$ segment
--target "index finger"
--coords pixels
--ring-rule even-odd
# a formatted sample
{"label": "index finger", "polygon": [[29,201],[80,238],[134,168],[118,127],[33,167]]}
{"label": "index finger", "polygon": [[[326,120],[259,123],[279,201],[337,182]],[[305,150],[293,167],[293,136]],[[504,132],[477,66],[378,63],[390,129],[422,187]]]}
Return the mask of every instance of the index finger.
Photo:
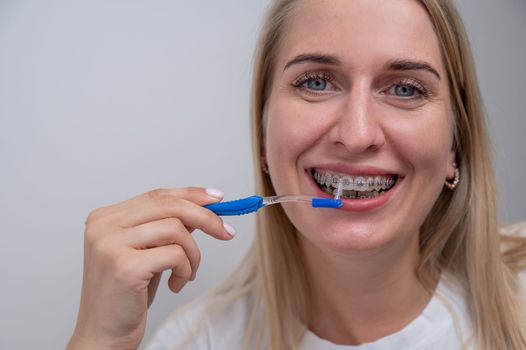
{"label": "index finger", "polygon": [[[115,213],[108,217],[108,221],[123,228],[134,227],[143,224],[169,218],[175,218],[181,221],[186,227],[197,228],[206,233],[218,239],[227,240],[231,239],[236,231],[229,225],[223,222],[221,218],[211,211],[203,207],[197,202],[183,198],[191,198],[193,190],[185,192],[188,196],[178,190],[175,196],[172,192],[155,192],[146,194],[146,199]],[[208,194],[205,189],[204,193]],[[217,201],[217,197],[213,200]]]}
{"label": "index finger", "polygon": [[192,187],[188,187],[186,188],[164,189],[155,189],[142,194],[119,203],[104,207],[99,209],[94,212],[97,215],[92,215],[92,219],[108,217],[113,216],[118,213],[134,211],[138,209],[143,208],[148,205],[157,205],[160,203],[168,203],[172,202],[174,198],[179,198],[191,201],[201,206],[222,200],[224,195],[222,191],[210,188]]}

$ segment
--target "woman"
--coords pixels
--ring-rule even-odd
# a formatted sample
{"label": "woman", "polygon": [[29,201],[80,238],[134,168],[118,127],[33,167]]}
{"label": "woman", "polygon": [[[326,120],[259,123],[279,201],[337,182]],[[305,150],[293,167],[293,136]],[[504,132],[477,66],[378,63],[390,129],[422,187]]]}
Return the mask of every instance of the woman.
{"label": "woman", "polygon": [[[295,203],[263,209],[257,218],[257,239],[238,270],[218,289],[178,313],[160,329],[150,346],[154,349],[166,348],[373,349],[526,349],[526,312],[518,275],[526,245],[520,238],[510,238],[506,253],[502,255],[496,219],[495,192],[484,119],[471,55],[462,24],[451,1],[434,0],[373,1],[367,0],[276,0],[269,12],[256,55],[253,103],[253,131],[258,193],[264,195],[295,193],[329,197],[333,178],[346,180],[343,208],[322,210]],[[173,269],[168,285],[176,293],[195,277],[200,253],[189,233],[195,227],[219,239],[229,239],[236,231],[202,206],[223,198],[218,190],[191,189],[155,190],[120,204],[95,210],[87,219],[84,282],[78,321],[69,348],[136,348],[143,337],[147,308],[153,299],[162,270]]]}

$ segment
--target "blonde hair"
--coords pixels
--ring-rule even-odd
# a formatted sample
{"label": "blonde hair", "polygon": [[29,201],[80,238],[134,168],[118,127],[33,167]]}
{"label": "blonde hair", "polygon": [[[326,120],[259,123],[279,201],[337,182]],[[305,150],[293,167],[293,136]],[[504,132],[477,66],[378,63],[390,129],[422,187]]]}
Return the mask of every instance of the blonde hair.
{"label": "blonde hair", "polygon": [[[421,260],[416,272],[424,285],[431,290],[433,280],[444,271],[450,272],[463,286],[467,294],[467,301],[475,329],[477,348],[491,350],[526,349],[526,313],[524,303],[519,300],[516,272],[524,262],[526,247],[524,239],[505,239],[512,245],[506,254],[501,252],[502,237],[498,232],[495,186],[484,114],[469,43],[462,22],[451,0],[418,0],[426,8],[439,41],[448,77],[453,111],[455,115],[453,134],[462,178],[455,191],[443,190],[421,228],[420,239]],[[308,287],[295,228],[280,206],[271,206],[257,214],[257,238],[239,269],[215,292],[237,297],[252,292],[254,303],[251,320],[245,334],[245,347],[280,350],[297,348],[309,319]],[[260,37],[255,57],[251,114],[257,193],[265,196],[275,194],[270,179],[262,170],[260,160],[264,139],[264,123],[265,105],[271,85],[275,60],[286,22],[298,0],[275,0],[269,10]]]}

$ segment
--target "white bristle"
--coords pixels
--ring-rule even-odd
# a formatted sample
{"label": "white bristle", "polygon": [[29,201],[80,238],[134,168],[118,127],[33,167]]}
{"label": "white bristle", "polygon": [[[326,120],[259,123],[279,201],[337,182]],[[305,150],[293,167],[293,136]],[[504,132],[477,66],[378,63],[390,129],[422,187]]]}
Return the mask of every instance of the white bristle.
{"label": "white bristle", "polygon": [[340,199],[341,195],[342,195],[343,187],[343,178],[340,178],[338,184],[338,186],[336,192],[335,199]]}

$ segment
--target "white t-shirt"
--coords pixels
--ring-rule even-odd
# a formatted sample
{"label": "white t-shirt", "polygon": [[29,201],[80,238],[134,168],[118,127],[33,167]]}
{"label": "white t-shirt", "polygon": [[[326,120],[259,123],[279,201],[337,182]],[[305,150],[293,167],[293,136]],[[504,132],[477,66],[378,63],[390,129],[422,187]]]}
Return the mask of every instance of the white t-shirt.
{"label": "white t-shirt", "polygon": [[[337,345],[321,338],[308,330],[304,336],[301,347],[302,350],[366,350],[405,349],[409,350],[432,349],[443,350],[472,349],[471,337],[472,327],[470,322],[464,297],[460,289],[456,288],[454,284],[442,278],[433,296],[420,315],[400,331],[377,340],[373,342],[357,346]],[[204,327],[185,345],[185,349],[198,349],[229,350],[241,348],[243,336],[250,312],[250,303],[247,297],[241,297],[235,301],[224,311],[214,319],[204,318]],[[147,350],[159,350],[172,349],[189,334],[196,318],[201,317],[201,312],[207,303],[204,302],[178,312],[159,329],[148,346]]]}
{"label": "white t-shirt", "polygon": [[[473,328],[469,316],[463,291],[453,283],[451,279],[443,277],[439,282],[434,294],[420,315],[400,331],[372,342],[356,346],[338,345],[322,339],[308,330],[302,341],[300,350],[396,350],[400,349],[409,350],[469,350],[474,349]],[[189,343],[185,344],[184,349],[195,350],[232,350],[241,348],[246,325],[248,324],[251,307],[251,303],[248,297],[241,297],[235,301],[225,310],[211,319],[208,315],[204,316],[204,327],[199,330]],[[184,309],[165,322],[158,330],[149,344],[146,350],[159,350],[174,349],[190,332],[196,318],[200,319],[202,310],[208,305],[213,304],[214,300],[206,300],[200,303]],[[526,287],[526,273],[522,273],[520,277],[522,284]]]}

